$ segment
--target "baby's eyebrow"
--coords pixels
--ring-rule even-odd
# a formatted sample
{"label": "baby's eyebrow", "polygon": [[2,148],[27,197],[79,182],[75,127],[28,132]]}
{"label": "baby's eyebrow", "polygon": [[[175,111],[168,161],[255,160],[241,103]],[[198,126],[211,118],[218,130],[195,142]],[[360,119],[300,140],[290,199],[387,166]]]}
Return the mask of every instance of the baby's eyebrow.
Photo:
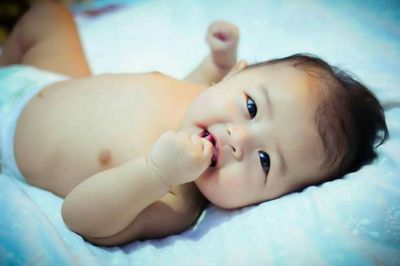
{"label": "baby's eyebrow", "polygon": [[269,93],[267,87],[260,83],[259,88],[261,92],[264,97],[265,101],[267,102],[267,106],[269,117],[272,118],[273,116],[274,111],[272,103],[270,99]]}

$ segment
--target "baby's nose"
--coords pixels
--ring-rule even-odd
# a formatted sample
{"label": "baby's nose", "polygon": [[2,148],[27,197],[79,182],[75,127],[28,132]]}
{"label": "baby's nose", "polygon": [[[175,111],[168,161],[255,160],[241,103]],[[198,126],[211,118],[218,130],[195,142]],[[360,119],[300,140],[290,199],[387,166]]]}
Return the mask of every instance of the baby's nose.
{"label": "baby's nose", "polygon": [[237,160],[241,160],[244,154],[243,153],[245,149],[245,148],[249,146],[250,136],[249,132],[245,127],[240,125],[238,126],[229,125],[227,129],[229,138],[229,145],[231,146],[233,153],[234,156]]}

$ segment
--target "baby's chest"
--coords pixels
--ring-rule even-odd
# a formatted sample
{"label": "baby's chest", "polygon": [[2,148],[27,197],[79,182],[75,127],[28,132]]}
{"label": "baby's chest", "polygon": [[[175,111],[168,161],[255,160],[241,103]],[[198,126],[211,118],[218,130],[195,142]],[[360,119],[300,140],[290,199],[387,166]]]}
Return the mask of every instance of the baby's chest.
{"label": "baby's chest", "polygon": [[[82,178],[121,164],[135,157],[146,155],[153,144],[161,134],[168,130],[177,130],[185,110],[174,102],[174,88],[168,92],[159,86],[149,86],[148,82],[131,82],[116,80],[112,82],[108,80],[82,81],[78,80],[59,84],[52,88],[46,89],[32,99],[22,112],[18,124],[15,143],[17,161],[25,174],[45,175],[50,172],[54,176],[64,177],[78,181]],[[49,169],[39,168],[45,164]]]}

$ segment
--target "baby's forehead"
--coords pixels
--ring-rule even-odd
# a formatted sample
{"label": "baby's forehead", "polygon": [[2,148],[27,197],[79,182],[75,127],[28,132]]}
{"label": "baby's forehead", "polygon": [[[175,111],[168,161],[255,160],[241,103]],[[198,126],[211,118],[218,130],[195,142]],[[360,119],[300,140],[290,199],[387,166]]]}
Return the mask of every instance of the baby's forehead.
{"label": "baby's forehead", "polygon": [[318,67],[314,65],[310,65],[302,64],[291,61],[282,61],[280,62],[266,63],[259,65],[260,64],[250,65],[246,68],[241,71],[244,73],[263,71],[266,74],[273,73],[282,72],[288,75],[291,75],[308,80],[316,80],[320,79],[324,77],[325,70]]}
{"label": "baby's forehead", "polygon": [[249,73],[253,72],[271,78],[276,77],[276,78],[284,76],[284,77],[292,79],[299,83],[307,83],[319,81],[321,77],[318,69],[309,68],[298,66],[293,63],[289,62],[280,62],[278,63],[268,64],[256,67],[250,67],[246,69]]}
{"label": "baby's forehead", "polygon": [[[271,98],[277,102],[273,103],[287,116],[280,118],[289,121],[293,121],[291,125],[295,132],[294,134],[308,140],[307,143],[298,143],[298,154],[302,155],[307,154],[310,160],[312,156],[316,166],[320,165],[321,159],[325,157],[325,150],[317,128],[315,122],[315,118],[318,108],[322,102],[321,91],[324,85],[324,81],[319,73],[300,68],[288,63],[284,62],[283,63],[268,65],[253,69],[248,69],[249,72],[254,70],[254,75],[270,89]],[[288,140],[292,139],[289,132],[288,133]],[[305,123],[296,123],[304,119]],[[300,127],[293,127],[297,125]]]}

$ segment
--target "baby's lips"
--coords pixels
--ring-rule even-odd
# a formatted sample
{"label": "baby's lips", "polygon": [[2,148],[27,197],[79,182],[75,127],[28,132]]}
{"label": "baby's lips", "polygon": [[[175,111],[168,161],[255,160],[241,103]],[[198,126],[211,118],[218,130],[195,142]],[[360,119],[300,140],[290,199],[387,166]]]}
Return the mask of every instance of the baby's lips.
{"label": "baby's lips", "polygon": [[216,160],[212,158],[211,160],[210,167],[215,167],[217,163],[216,164]]}
{"label": "baby's lips", "polygon": [[212,153],[211,158],[210,167],[216,167],[218,161],[217,158],[218,158],[217,155],[217,150],[215,146],[214,146],[212,141],[207,138],[204,139],[206,139],[213,145],[212,148]]}
{"label": "baby's lips", "polygon": [[211,163],[210,165],[211,167],[215,167],[217,164],[217,157],[216,153],[217,153],[215,148],[213,145],[213,154],[211,159]]}
{"label": "baby's lips", "polygon": [[207,139],[212,145],[212,155],[210,167],[214,167],[217,165],[218,157],[218,151],[216,147],[216,142],[212,135],[209,133],[207,129],[203,129],[198,135],[202,138]]}

